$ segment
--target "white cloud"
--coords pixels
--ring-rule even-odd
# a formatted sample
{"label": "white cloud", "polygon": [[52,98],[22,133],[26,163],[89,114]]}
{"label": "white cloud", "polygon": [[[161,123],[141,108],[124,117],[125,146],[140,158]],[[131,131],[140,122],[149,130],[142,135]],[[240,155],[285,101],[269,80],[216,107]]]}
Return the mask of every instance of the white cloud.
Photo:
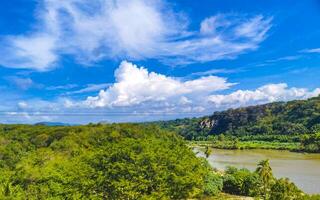
{"label": "white cloud", "polygon": [[163,0],[117,0],[113,1],[107,0],[67,0],[63,1],[51,0],[43,0],[43,7],[38,12],[38,24],[33,33],[19,36],[10,36],[3,42],[5,47],[1,51],[3,56],[0,60],[0,65],[15,68],[29,68],[37,70],[48,70],[55,66],[61,56],[66,54],[74,57],[81,63],[90,64],[105,59],[126,59],[137,60],[155,58],[165,63],[174,65],[234,58],[239,55],[248,51],[257,49],[259,45],[266,37],[268,31],[271,27],[271,19],[260,15],[248,17],[239,15],[235,16],[220,14],[208,18],[203,21],[199,32],[188,28],[188,22],[182,14],[174,12]]}
{"label": "white cloud", "polygon": [[266,38],[268,30],[271,28],[271,18],[267,18],[259,15],[250,18],[246,18],[242,16],[222,15],[221,14],[205,19],[201,24],[200,32],[195,34],[193,39],[181,40],[175,42],[167,43],[164,49],[170,50],[166,54],[175,57],[171,59],[167,59],[165,60],[171,64],[185,64],[197,62],[204,62],[225,59],[231,59],[235,58],[239,55],[248,51],[257,49],[262,41]]}
{"label": "white cloud", "polygon": [[[234,92],[229,92],[229,89],[235,84],[228,82],[225,78],[214,76],[205,76],[190,80],[183,80],[179,78],[166,76],[158,73],[148,71],[146,68],[140,67],[124,60],[115,72],[115,83],[104,88],[95,96],[82,99],[60,98],[49,101],[38,99],[23,100],[15,98],[3,100],[1,110],[7,114],[0,117],[0,121],[6,123],[23,122],[28,123],[32,123],[40,121],[59,121],[71,123],[83,123],[105,121],[117,122],[159,120],[173,119],[177,118],[202,116],[212,114],[214,111],[244,106],[261,104],[278,101],[287,101],[297,99],[305,99],[320,95],[320,88],[309,90],[305,88],[290,87],[284,83],[264,85],[256,89],[250,90],[238,90]],[[101,85],[92,85],[84,89],[90,90]],[[14,106],[12,103],[17,102]]]}
{"label": "white cloud", "polygon": [[315,89],[306,96],[305,98],[309,98],[319,96],[320,94],[320,88],[317,88]]}
{"label": "white cloud", "polygon": [[81,89],[74,91],[67,92],[68,95],[75,94],[80,94],[85,93],[94,92],[104,89],[108,88],[108,87],[113,84],[108,83],[105,83],[101,84],[89,84],[85,87]]}
{"label": "white cloud", "polygon": [[194,98],[217,91],[227,89],[234,84],[228,83],[226,79],[214,76],[202,77],[198,79],[187,81],[182,81],[176,78],[163,75],[152,72],[148,72],[148,70],[142,67],[139,67],[126,61],[123,61],[115,73],[116,82],[106,90],[101,90],[98,96],[88,98],[85,103],[91,107],[102,107],[125,106],[130,106],[137,105],[148,102],[177,102],[180,98],[185,104],[188,95],[189,98]]}
{"label": "white cloud", "polygon": [[3,55],[0,60],[0,64],[6,67],[15,68],[29,68],[37,70],[42,71],[46,70],[53,66],[56,61],[57,61],[59,56],[55,53],[56,45],[55,37],[48,35],[32,35],[25,37],[26,36],[10,37],[6,38],[5,42],[8,46],[4,45],[4,49],[0,50],[1,54]]}
{"label": "white cloud", "polygon": [[[67,118],[67,116],[59,115],[55,115],[55,113],[61,113],[68,112],[63,106],[63,99],[48,101],[37,99],[20,100],[18,99],[11,99],[6,101],[6,105],[5,108],[1,108],[0,113],[1,111],[0,119],[1,123],[15,123],[30,124],[43,121],[53,121],[58,120],[65,121]],[[10,101],[10,103],[7,102]]]}
{"label": "white cloud", "polygon": [[[53,119],[51,116],[47,116],[42,114],[38,112],[33,113],[23,112],[6,112],[5,114],[5,118],[3,122],[8,123],[13,123],[30,124],[46,121],[46,122],[53,121]],[[1,116],[0,119],[2,122]],[[56,118],[55,116],[54,118]]]}
{"label": "white cloud", "polygon": [[43,87],[43,85],[41,84],[35,83],[31,78],[27,78],[14,76],[4,77],[10,82],[15,86],[20,89],[25,90],[29,90],[27,89],[34,88],[39,89]]}
{"label": "white cloud", "polygon": [[18,108],[20,109],[24,109],[28,108],[29,105],[24,101],[20,101],[22,102],[18,102]]}
{"label": "white cloud", "polygon": [[220,68],[222,69],[213,69],[206,71],[195,72],[190,74],[189,76],[203,76],[215,74],[231,74],[240,72],[243,70],[237,69],[226,69]]}
{"label": "white cloud", "polygon": [[78,87],[78,85],[76,84],[68,84],[64,85],[50,86],[46,87],[46,90],[68,90]]}
{"label": "white cloud", "polygon": [[260,42],[265,38],[267,32],[271,26],[270,23],[272,19],[271,18],[267,19],[265,19],[262,15],[258,15],[253,18],[248,19],[239,25],[235,27],[235,33],[238,37],[242,36],[243,37],[252,39],[253,41]]}
{"label": "white cloud", "polygon": [[302,50],[302,52],[307,53],[320,53],[320,48],[315,48],[313,49],[308,49]]}
{"label": "white cloud", "polygon": [[[287,101],[297,99],[305,99],[320,95],[320,88],[309,90],[305,88],[288,87],[286,83],[272,84],[268,84],[260,87],[254,90],[239,90],[234,92],[228,93],[228,89],[236,84],[228,82],[225,78],[214,76],[205,76],[190,80],[182,80],[178,78],[165,76],[154,72],[150,72],[145,68],[137,66],[127,61],[123,61],[115,73],[116,82],[105,90],[101,90],[98,95],[89,97],[84,101],[74,101],[70,100],[66,101],[66,107],[92,110],[104,112],[108,115],[108,113],[115,113],[122,116],[126,114],[129,120],[131,115],[135,115],[132,117],[144,117],[144,119],[159,119],[161,115],[180,117],[200,116],[209,114],[215,111],[242,106],[261,104],[278,101]],[[226,94],[216,94],[222,92]]]}
{"label": "white cloud", "polygon": [[294,88],[296,87],[289,88],[287,84],[283,83],[278,84],[271,84],[265,85],[254,90],[239,90],[227,95],[212,95],[208,98],[211,103],[217,108],[226,108],[243,106],[260,104],[278,101],[287,101],[297,99],[305,99],[316,96],[320,95],[320,87],[312,91],[304,88]]}
{"label": "white cloud", "polygon": [[229,19],[226,19],[226,16],[222,15],[223,14],[218,14],[218,15],[207,18],[202,21],[200,25],[200,33],[204,35],[212,35],[217,33],[219,29],[223,28],[227,28],[227,27],[231,26],[231,23]]}

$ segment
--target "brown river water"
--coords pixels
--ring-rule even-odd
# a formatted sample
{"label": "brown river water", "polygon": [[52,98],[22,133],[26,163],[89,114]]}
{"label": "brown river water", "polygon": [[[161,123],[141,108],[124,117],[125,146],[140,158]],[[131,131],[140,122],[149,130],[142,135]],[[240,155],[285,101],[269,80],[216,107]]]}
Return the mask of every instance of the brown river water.
{"label": "brown river water", "polygon": [[[274,175],[278,178],[285,177],[289,178],[293,182],[301,189],[306,193],[313,194],[320,193],[320,154],[316,154],[298,153],[286,151],[272,150],[260,150],[256,149],[252,150],[232,150],[212,149],[212,154],[208,158],[209,163],[214,167],[220,170],[224,170],[228,166],[232,166],[240,168],[247,168],[251,170],[255,170],[257,163],[261,160],[266,159],[270,159],[270,164],[273,170]],[[197,155],[202,156],[204,155],[201,152]]]}

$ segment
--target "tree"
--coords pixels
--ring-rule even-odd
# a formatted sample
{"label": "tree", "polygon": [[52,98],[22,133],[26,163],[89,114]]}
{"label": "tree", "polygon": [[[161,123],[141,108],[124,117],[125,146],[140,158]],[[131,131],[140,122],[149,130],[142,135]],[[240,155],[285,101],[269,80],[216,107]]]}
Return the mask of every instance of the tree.
{"label": "tree", "polygon": [[217,174],[213,172],[210,173],[209,172],[205,179],[204,194],[210,196],[214,196],[220,193],[223,187],[223,180],[221,176],[222,175]]}
{"label": "tree", "polygon": [[256,170],[256,174],[257,172],[262,182],[261,192],[264,199],[268,199],[268,195],[270,191],[270,189],[274,181],[274,177],[272,171],[272,169],[270,165],[269,159],[265,159],[267,160],[263,160],[258,163],[258,166]]}
{"label": "tree", "polygon": [[315,125],[311,127],[311,132],[316,133],[320,132],[320,124],[315,124]]}
{"label": "tree", "polygon": [[315,133],[317,134],[307,135],[303,135],[301,138],[301,145],[303,150],[308,152],[312,152],[317,153],[315,152],[320,152],[320,133]]}
{"label": "tree", "polygon": [[290,182],[288,178],[282,178],[280,179],[275,181],[275,184],[271,187],[270,196],[270,200],[295,200],[302,199],[303,195],[302,191],[298,189],[298,188],[294,183]]}
{"label": "tree", "polygon": [[203,153],[205,153],[205,157],[208,158],[210,155],[212,151],[210,147],[206,146],[205,148],[205,152]]}
{"label": "tree", "polygon": [[225,172],[224,178],[223,189],[224,192],[233,194],[237,195],[252,196],[256,196],[260,193],[257,189],[257,188],[260,184],[260,180],[258,174],[254,172],[252,172],[247,169],[238,169],[234,167],[228,167]]}

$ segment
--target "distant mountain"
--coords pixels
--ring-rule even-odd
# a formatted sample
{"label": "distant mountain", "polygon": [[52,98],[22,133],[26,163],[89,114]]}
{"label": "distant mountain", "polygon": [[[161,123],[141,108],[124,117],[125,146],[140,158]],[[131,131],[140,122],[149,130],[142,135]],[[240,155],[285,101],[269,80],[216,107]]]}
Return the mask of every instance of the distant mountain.
{"label": "distant mountain", "polygon": [[112,122],[108,121],[102,121],[98,122],[98,124],[110,124]]}
{"label": "distant mountain", "polygon": [[220,112],[216,112],[210,116],[200,118],[182,119],[167,121],[152,122],[163,128],[168,130],[177,132],[187,139],[197,139],[206,137],[210,135],[218,134],[239,135],[237,136],[250,135],[296,135],[320,132],[320,95],[319,97],[311,98],[307,100],[298,100],[286,102],[278,102],[261,105],[232,109]]}
{"label": "distant mountain", "polygon": [[70,124],[58,122],[39,122],[33,125],[37,125],[50,126],[72,126]]}

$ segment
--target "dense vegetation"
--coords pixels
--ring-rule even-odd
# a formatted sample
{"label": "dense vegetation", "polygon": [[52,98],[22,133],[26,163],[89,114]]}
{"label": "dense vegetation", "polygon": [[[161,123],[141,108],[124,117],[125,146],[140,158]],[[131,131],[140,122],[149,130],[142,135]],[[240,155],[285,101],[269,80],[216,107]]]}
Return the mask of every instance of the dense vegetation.
{"label": "dense vegetation", "polygon": [[226,134],[243,136],[244,135],[291,135],[297,135],[313,133],[320,131],[320,97],[317,97],[306,100],[292,101],[285,103],[274,103],[257,106],[253,106],[244,108],[232,109],[226,111],[214,113],[213,115],[208,118],[212,123],[210,134]]}
{"label": "dense vegetation", "polygon": [[[275,180],[272,174],[267,162],[261,162],[256,172],[251,172],[245,169],[228,168],[225,173],[213,170],[204,158],[198,158],[179,136],[150,125],[120,124],[98,125],[58,127],[51,127],[40,125],[0,125],[0,199],[35,199],[39,200],[48,199],[131,199],[231,199],[225,193],[272,199],[285,200],[288,195],[295,197],[290,199],[306,199],[317,198],[306,195],[286,179]],[[210,155],[208,147],[205,154]]]}
{"label": "dense vegetation", "polygon": [[259,197],[260,199],[277,200],[284,200],[288,199],[292,200],[299,199],[319,199],[319,196],[308,196],[303,193],[294,183],[290,182],[290,180],[285,178],[277,179],[274,177],[268,160],[264,160],[259,162],[257,168],[255,172],[251,172],[246,169],[239,169],[232,167],[228,167],[223,178],[223,190],[228,193],[242,195],[246,196]]}
{"label": "dense vegetation", "polygon": [[299,100],[287,102],[278,102],[268,104],[228,110],[220,112],[216,112],[212,115],[207,117],[166,121],[152,122],[167,130],[174,131],[181,135],[188,140],[208,140],[219,141],[218,136],[223,134],[227,140],[219,140],[223,142],[213,144],[215,147],[236,148],[253,148],[257,147],[295,150],[311,152],[320,152],[320,96],[306,100]]}
{"label": "dense vegetation", "polygon": [[150,126],[141,126],[129,124],[95,125],[69,127],[58,127],[15,125],[0,125],[0,199],[182,199],[200,197],[205,194],[212,195],[220,191],[219,186],[215,186],[214,177],[210,176],[210,171],[205,162],[195,156],[193,152],[187,148],[183,140],[175,135]]}
{"label": "dense vegetation", "polygon": [[175,132],[182,136],[187,140],[204,140],[208,136],[211,129],[208,125],[208,127],[200,126],[201,122],[207,118],[203,117],[201,118],[192,118],[178,119],[166,121],[162,121],[150,122],[144,123],[147,124],[151,124],[159,126],[160,128],[171,132]]}
{"label": "dense vegetation", "polygon": [[[302,147],[300,143],[294,142],[284,142],[272,141],[248,140],[250,141],[240,139],[234,136],[228,136],[220,135],[216,137],[210,137],[208,140],[204,141],[191,141],[189,142],[189,146],[197,147],[200,146],[208,146],[213,148],[222,149],[269,149],[280,150],[301,151],[307,151],[309,150],[304,150],[303,145]],[[223,136],[225,137],[220,137]]]}

